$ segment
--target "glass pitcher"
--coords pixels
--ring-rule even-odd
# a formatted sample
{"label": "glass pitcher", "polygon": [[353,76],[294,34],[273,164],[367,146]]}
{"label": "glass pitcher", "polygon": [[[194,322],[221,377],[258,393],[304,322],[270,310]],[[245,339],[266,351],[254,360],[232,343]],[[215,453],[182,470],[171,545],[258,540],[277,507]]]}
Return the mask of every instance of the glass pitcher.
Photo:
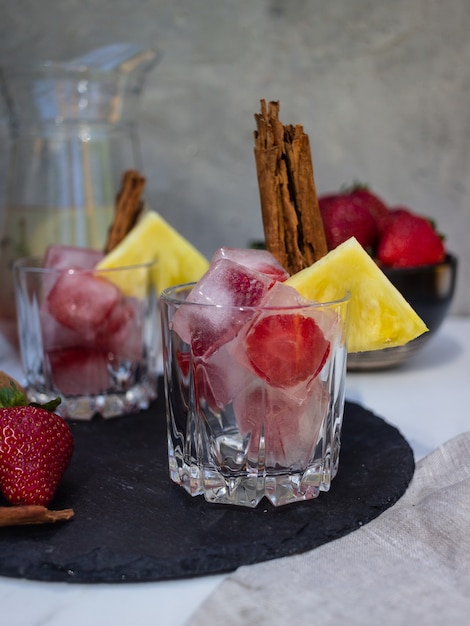
{"label": "glass pitcher", "polygon": [[114,44],[93,51],[77,59],[63,63],[48,62],[27,67],[0,69],[0,84],[10,131],[10,150],[6,186],[6,203],[0,218],[0,273],[4,284],[0,293],[0,318],[14,318],[15,312],[11,270],[12,261],[21,256],[43,254],[48,244],[57,243],[103,249],[114,212],[115,199],[123,172],[128,169],[142,169],[137,136],[137,109],[146,74],[158,59],[158,50],[145,49],[133,44]]}

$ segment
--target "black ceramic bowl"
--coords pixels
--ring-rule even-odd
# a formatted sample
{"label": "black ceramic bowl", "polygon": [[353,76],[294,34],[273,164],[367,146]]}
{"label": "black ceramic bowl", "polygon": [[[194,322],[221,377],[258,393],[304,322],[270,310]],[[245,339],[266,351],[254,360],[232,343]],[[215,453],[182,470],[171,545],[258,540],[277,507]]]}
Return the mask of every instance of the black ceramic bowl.
{"label": "black ceramic bowl", "polygon": [[454,295],[457,272],[457,258],[449,253],[443,262],[436,264],[413,268],[383,268],[384,272],[427,325],[429,331],[404,346],[389,348],[372,352],[352,353],[348,354],[348,369],[352,371],[382,369],[397,366],[410,358],[432,338],[446,317]]}

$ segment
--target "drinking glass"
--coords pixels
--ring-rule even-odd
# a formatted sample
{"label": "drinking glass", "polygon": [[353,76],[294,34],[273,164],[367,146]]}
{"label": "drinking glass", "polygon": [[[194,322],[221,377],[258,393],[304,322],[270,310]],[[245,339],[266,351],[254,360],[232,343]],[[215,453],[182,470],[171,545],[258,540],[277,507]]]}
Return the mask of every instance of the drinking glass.
{"label": "drinking glass", "polygon": [[14,274],[21,358],[26,378],[26,390],[30,401],[44,403],[60,395],[62,401],[57,410],[63,417],[83,420],[90,419],[97,413],[106,418],[134,412],[148,407],[150,402],[156,395],[157,362],[160,342],[156,294],[151,279],[154,263],[102,270],[44,268],[40,258],[21,258],[14,263]]}
{"label": "drinking glass", "polygon": [[209,502],[254,507],[265,497],[275,506],[316,498],[321,491],[327,491],[338,470],[344,402],[345,377],[347,354],[346,339],[348,295],[339,301],[298,305],[242,307],[191,302],[191,285],[180,285],[162,291],[160,302],[163,343],[163,355],[170,478],[193,496],[202,495]]}

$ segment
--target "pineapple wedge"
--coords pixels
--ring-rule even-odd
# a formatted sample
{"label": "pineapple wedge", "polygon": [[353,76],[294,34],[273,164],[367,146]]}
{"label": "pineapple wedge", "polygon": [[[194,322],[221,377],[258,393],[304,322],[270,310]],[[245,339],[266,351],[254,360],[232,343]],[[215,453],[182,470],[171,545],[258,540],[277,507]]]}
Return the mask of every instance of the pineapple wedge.
{"label": "pineapple wedge", "polygon": [[305,298],[322,302],[340,299],[348,292],[350,293],[348,340],[348,352],[370,351],[403,345],[419,336],[428,330],[425,324],[401,294],[353,236],[313,264],[288,278],[285,283],[296,289]]}
{"label": "pineapple wedge", "polygon": [[[119,244],[98,263],[97,269],[109,269],[150,262],[157,260],[153,274],[153,280],[157,293],[170,286],[199,280],[208,268],[209,262],[199,251],[171,226],[157,213],[149,210]],[[118,285],[126,295],[133,295],[133,284]],[[113,280],[113,276],[111,272],[108,279]]]}

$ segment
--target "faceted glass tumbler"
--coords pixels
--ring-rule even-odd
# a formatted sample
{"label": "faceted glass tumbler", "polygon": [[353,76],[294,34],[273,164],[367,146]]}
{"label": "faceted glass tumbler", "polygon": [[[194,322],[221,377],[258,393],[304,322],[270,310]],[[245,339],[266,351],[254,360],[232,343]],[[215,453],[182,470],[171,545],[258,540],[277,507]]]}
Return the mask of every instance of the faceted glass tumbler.
{"label": "faceted glass tumbler", "polygon": [[193,496],[202,495],[209,502],[254,507],[265,497],[275,506],[316,498],[323,491],[327,491],[338,470],[344,402],[347,349],[346,342],[348,295],[339,301],[296,306],[242,307],[192,303],[187,298],[193,285],[181,285],[164,290],[160,299],[169,464],[170,478]]}
{"label": "faceted glass tumbler", "polygon": [[151,400],[156,397],[157,361],[161,347],[161,336],[157,306],[158,302],[151,277],[153,263],[105,270],[55,269],[42,267],[42,260],[37,258],[23,258],[14,263],[14,274],[21,358],[26,379],[25,385],[29,401],[44,403],[59,396],[62,401],[56,411],[66,418],[87,420],[98,414],[105,418],[131,413],[148,407]]}

